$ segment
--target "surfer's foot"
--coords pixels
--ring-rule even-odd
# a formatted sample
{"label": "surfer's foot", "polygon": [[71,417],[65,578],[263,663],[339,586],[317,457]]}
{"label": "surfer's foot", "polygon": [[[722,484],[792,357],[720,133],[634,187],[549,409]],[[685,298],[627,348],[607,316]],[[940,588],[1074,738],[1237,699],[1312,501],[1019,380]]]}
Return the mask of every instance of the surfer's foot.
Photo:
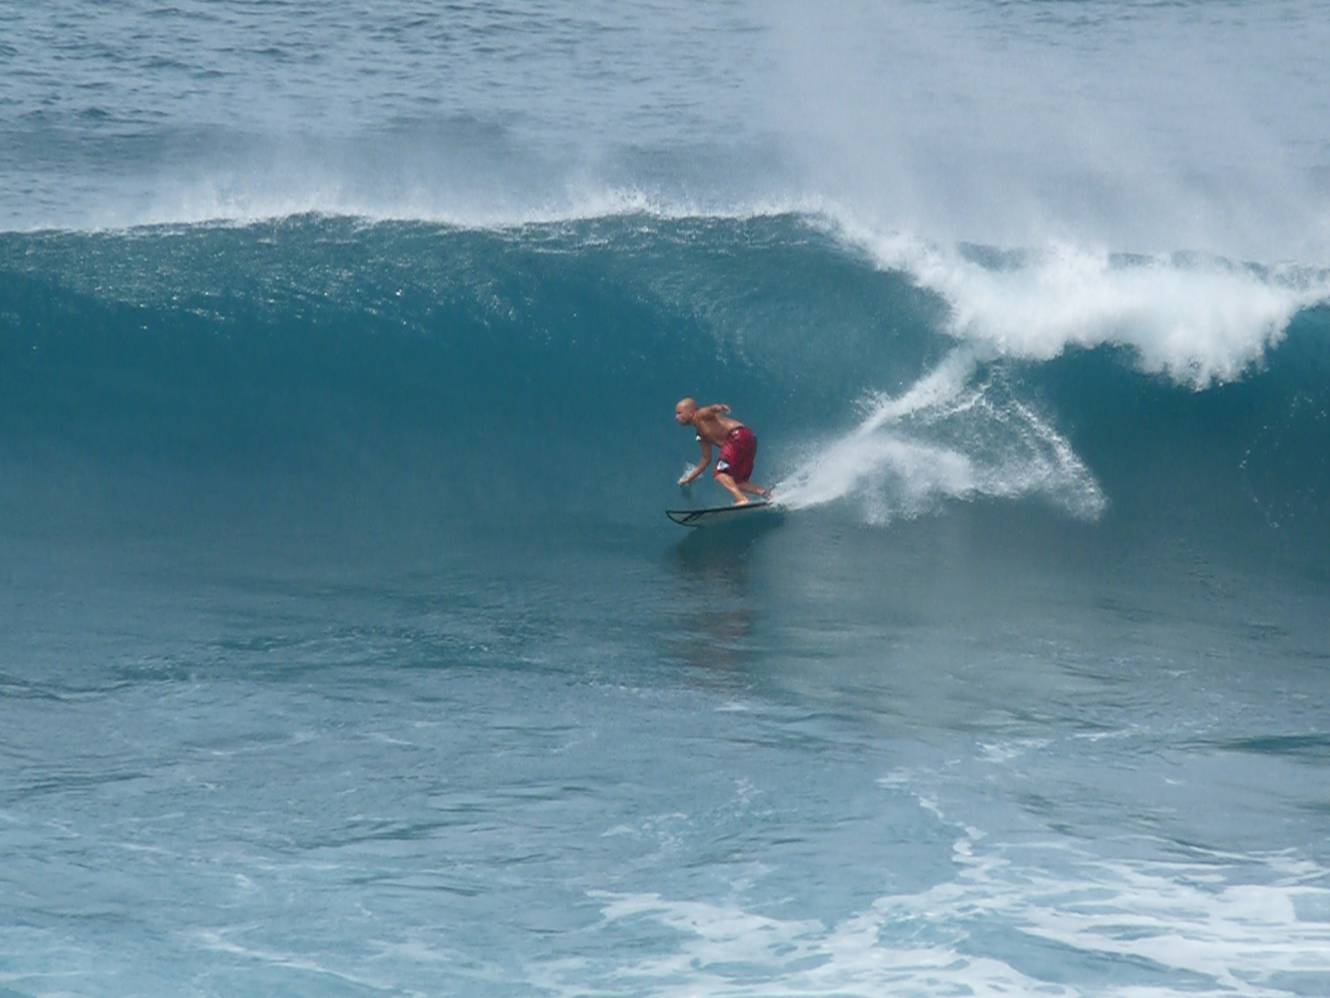
{"label": "surfer's foot", "polygon": [[769,500],[771,495],[771,490],[762,487],[750,482],[736,483],[735,489],[730,490],[732,495],[737,499],[740,493],[745,493],[749,495],[754,495],[764,500]]}
{"label": "surfer's foot", "polygon": [[745,497],[741,496],[735,500],[734,505],[739,506],[746,505],[750,504],[750,500]]}

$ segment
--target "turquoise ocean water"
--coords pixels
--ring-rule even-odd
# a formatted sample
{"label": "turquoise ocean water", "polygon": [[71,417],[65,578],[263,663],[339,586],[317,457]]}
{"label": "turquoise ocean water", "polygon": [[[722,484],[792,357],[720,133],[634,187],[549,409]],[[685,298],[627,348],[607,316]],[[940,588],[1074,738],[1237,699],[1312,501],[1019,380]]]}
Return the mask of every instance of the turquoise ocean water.
{"label": "turquoise ocean water", "polygon": [[[1330,75],[1324,5],[1308,2],[571,3],[133,2],[0,5],[0,995],[1330,995]],[[761,438],[756,479],[778,487],[784,514],[743,528],[687,532],[661,511],[724,498],[711,482],[674,486],[697,446],[670,418],[681,394],[729,403]]]}

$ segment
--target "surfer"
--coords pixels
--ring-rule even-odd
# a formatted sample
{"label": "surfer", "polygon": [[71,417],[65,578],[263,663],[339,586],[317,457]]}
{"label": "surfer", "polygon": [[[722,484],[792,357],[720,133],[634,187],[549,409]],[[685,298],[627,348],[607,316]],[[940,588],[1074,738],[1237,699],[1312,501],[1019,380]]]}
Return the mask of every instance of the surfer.
{"label": "surfer", "polygon": [[720,447],[720,458],[713,473],[714,479],[732,495],[737,506],[750,503],[745,493],[769,499],[770,491],[750,482],[757,449],[757,439],[751,430],[729,415],[730,407],[722,403],[699,407],[694,399],[686,397],[678,402],[675,409],[675,422],[694,428],[701,448],[701,461],[677,482],[681,486],[688,485],[707,470],[711,462],[713,444]]}

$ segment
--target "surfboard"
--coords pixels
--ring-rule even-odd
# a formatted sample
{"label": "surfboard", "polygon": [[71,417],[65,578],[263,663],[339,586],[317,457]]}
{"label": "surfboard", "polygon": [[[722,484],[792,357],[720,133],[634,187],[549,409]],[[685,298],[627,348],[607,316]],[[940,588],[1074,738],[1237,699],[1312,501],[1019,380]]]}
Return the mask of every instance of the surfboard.
{"label": "surfboard", "polygon": [[731,505],[688,510],[665,510],[667,517],[672,521],[683,526],[694,527],[714,526],[725,523],[735,522],[746,519],[757,511],[769,511],[774,504],[764,501],[755,501],[745,505]]}

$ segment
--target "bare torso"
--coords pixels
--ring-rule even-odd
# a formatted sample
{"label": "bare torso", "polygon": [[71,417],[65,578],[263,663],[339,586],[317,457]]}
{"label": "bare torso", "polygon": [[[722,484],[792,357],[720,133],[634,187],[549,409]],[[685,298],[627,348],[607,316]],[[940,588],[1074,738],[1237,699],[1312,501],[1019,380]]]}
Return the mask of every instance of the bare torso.
{"label": "bare torso", "polygon": [[724,444],[729,433],[733,430],[743,426],[741,422],[728,416],[719,414],[704,415],[700,411],[693,423],[699,437],[703,440],[719,446]]}

